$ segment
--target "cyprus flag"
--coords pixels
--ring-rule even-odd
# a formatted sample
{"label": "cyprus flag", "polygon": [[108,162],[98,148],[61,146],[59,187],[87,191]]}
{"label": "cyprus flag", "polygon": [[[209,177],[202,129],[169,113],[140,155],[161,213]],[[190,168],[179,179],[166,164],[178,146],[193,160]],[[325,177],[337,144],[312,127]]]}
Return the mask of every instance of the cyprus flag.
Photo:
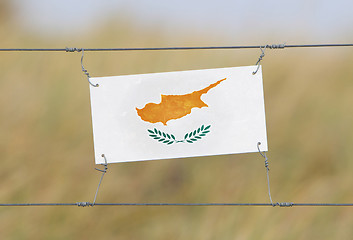
{"label": "cyprus flag", "polygon": [[93,84],[99,84],[99,87],[90,86],[93,132],[96,164],[104,163],[103,153],[109,163],[120,162],[163,159],[253,152],[257,152],[257,143],[261,141],[261,150],[267,151],[267,142],[262,78],[261,67],[255,75],[251,74],[257,66],[240,67],[147,74],[93,78],[90,79]]}

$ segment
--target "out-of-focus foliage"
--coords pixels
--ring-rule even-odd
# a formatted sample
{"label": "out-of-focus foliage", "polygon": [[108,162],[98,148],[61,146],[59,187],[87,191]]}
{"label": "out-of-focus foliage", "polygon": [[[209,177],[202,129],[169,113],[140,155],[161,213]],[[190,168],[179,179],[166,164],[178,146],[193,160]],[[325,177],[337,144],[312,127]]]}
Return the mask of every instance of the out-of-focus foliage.
{"label": "out-of-focus foliage", "polygon": [[[1,183],[0,198],[2,203],[41,202],[67,202],[92,201],[101,174],[94,170],[93,147],[88,84],[80,68],[80,53],[12,53],[0,52],[0,154],[1,164],[0,177]],[[268,50],[263,62],[263,71],[270,160],[272,193],[274,201],[311,202],[353,202],[353,191],[351,149],[353,142],[353,80],[353,50],[349,48],[303,49]],[[99,207],[89,208],[67,207],[0,207],[0,239],[350,239],[353,234],[353,216],[348,208],[303,208],[221,207]],[[110,165],[100,190],[97,202],[268,202],[266,176],[262,157],[257,153],[239,155],[115,164]],[[92,76],[102,76],[250,65],[256,63],[260,50],[209,51],[86,53],[85,66]],[[37,36],[15,27],[5,1],[0,6],[1,47],[99,47],[166,46],[171,45],[158,30],[141,32],[126,20],[116,20],[79,38],[63,40]],[[174,41],[179,45],[218,45],[214,37],[185,35]]]}

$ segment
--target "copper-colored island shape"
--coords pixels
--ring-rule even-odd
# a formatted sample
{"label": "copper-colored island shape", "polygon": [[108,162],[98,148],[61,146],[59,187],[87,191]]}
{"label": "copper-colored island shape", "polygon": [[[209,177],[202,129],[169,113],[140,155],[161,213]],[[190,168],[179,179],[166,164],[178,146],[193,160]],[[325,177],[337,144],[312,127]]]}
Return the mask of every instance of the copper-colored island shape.
{"label": "copper-colored island shape", "polygon": [[201,96],[206,93],[211,89],[215,87],[223,81],[227,79],[225,78],[214,83],[203,89],[188,94],[182,95],[161,95],[161,102],[157,104],[155,103],[148,103],[141,109],[136,108],[138,114],[142,120],[147,122],[154,123],[160,122],[166,125],[169,120],[181,118],[191,113],[191,108],[196,108],[209,107],[206,103],[201,100]]}

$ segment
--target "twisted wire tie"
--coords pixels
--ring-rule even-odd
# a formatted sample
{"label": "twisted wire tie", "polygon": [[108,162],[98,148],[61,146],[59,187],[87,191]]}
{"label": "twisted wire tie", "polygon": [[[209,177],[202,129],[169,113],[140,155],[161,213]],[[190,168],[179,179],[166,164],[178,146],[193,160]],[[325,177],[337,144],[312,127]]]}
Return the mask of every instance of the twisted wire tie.
{"label": "twisted wire tie", "polygon": [[280,202],[282,203],[276,202],[278,203],[273,204],[273,207],[277,206],[282,207],[291,207],[295,204],[292,202]]}
{"label": "twisted wire tie", "polygon": [[255,65],[257,65],[257,66],[256,70],[251,74],[255,75],[257,73],[260,67],[260,63],[265,55],[265,52],[266,48],[270,45],[266,45],[263,50],[261,46],[260,48],[261,52],[261,55],[260,55],[258,60]]}
{"label": "twisted wire tie", "polygon": [[270,185],[269,170],[270,170],[269,168],[269,164],[268,159],[265,152],[261,152],[260,148],[261,142],[258,142],[257,145],[258,150],[260,154],[265,160],[265,164],[267,180],[268,191],[268,195],[270,200],[270,204],[271,202],[272,206],[276,206],[276,203],[273,203],[271,194]]}
{"label": "twisted wire tie", "polygon": [[72,48],[66,47],[65,50],[67,52],[79,52],[83,51],[83,48],[74,48],[76,47]]}
{"label": "twisted wire tie", "polygon": [[267,45],[264,47],[271,49],[284,49],[286,47],[285,44],[273,44],[271,45]]}
{"label": "twisted wire tie", "polygon": [[78,202],[75,204],[79,207],[86,207],[93,206],[93,204],[89,202]]}
{"label": "twisted wire tie", "polygon": [[104,176],[107,171],[108,167],[107,158],[106,160],[105,154],[100,155],[104,158],[105,163],[101,165],[105,166],[104,167],[103,171],[102,169],[94,168],[98,171],[102,172],[102,173],[99,184],[98,185],[94,198],[93,203],[90,205],[93,206],[95,205],[98,193],[100,187]]}
{"label": "twisted wire tie", "polygon": [[84,67],[83,64],[84,52],[84,48],[77,48],[73,47],[75,48],[66,47],[65,50],[67,52],[82,52],[81,61],[81,67],[82,71],[87,77],[87,79],[90,85],[94,87],[99,87],[99,84],[93,84],[90,80],[90,76],[88,72]]}
{"label": "twisted wire tie", "polygon": [[260,63],[265,55],[265,51],[267,48],[272,49],[283,49],[285,48],[285,44],[274,44],[270,45],[265,45],[264,47],[260,46],[261,54],[259,57],[259,58],[255,65],[257,65],[257,69],[251,74],[255,75],[257,73],[260,67]]}

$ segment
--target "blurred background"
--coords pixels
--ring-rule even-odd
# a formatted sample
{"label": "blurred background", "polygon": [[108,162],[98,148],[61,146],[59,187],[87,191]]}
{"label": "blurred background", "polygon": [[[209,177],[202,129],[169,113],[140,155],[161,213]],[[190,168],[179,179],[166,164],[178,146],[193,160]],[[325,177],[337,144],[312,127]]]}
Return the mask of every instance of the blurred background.
{"label": "blurred background", "polygon": [[[291,44],[353,43],[353,16],[351,12],[353,2],[348,0],[276,1],[185,1],[136,1],[0,0],[0,48],[58,48],[73,47],[84,48],[255,45],[284,43]],[[92,201],[101,174],[94,170],[93,147],[88,83],[80,68],[80,53],[50,52],[0,52],[1,85],[0,92],[0,203]],[[275,202],[308,202],[353,203],[352,151],[353,139],[353,47],[331,48],[268,50],[262,63],[263,68],[272,196]],[[353,234],[353,209],[346,207],[296,207],[290,208],[248,207],[0,207],[0,239],[350,239]],[[240,155],[110,164],[96,202],[268,202],[266,177],[263,158],[257,153]],[[260,49],[248,50],[219,50],[144,52],[86,52],[84,63],[91,76],[105,76],[253,65],[258,60]]]}

